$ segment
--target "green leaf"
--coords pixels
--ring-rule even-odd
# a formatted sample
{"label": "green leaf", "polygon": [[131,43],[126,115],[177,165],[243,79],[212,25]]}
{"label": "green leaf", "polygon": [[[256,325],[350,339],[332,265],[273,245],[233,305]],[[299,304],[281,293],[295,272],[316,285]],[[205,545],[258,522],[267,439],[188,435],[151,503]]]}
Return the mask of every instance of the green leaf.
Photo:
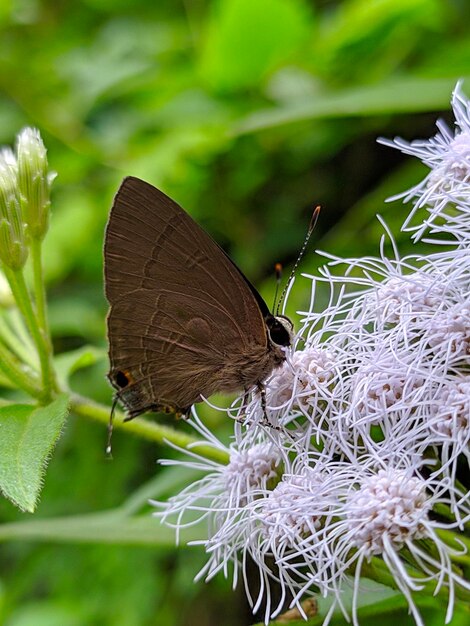
{"label": "green leaf", "polygon": [[154,500],[176,493],[181,490],[183,486],[195,481],[200,476],[200,472],[192,468],[187,468],[177,465],[173,467],[170,466],[166,468],[149,481],[141,486],[117,509],[121,514],[129,516],[136,513],[152,499]]}
{"label": "green leaf", "polygon": [[[149,514],[130,517],[123,517],[113,512],[95,513],[86,515],[47,519],[37,519],[0,525],[0,541],[25,540],[43,541],[63,543],[85,543],[166,546],[175,547],[175,530],[163,525]],[[204,533],[195,526],[180,533],[182,544],[203,537]]]}
{"label": "green leaf", "polygon": [[30,405],[20,404],[12,405],[0,408],[0,489],[14,504],[24,511],[33,512],[36,506],[48,458],[59,436],[68,412],[68,399],[67,395],[62,395],[46,407],[35,407]]}
{"label": "green leaf", "polygon": [[[159,499],[179,489],[200,474],[195,470],[177,466],[166,468],[136,491],[123,505],[107,511],[82,515],[23,521],[0,525],[0,541],[22,540],[45,541],[53,541],[61,543],[98,543],[134,545],[146,545],[174,547],[176,542],[175,529],[162,524],[149,513],[148,499]],[[180,532],[180,544],[184,544],[191,540],[200,539],[208,534],[204,521]],[[135,515],[144,505],[146,510],[144,514]]]}
{"label": "green leaf", "polygon": [[328,82],[352,84],[382,80],[400,68],[404,60],[415,54],[426,37],[434,39],[437,33],[446,31],[445,10],[440,0],[354,0],[337,4],[335,11],[331,12],[328,20],[324,20],[312,48],[313,55],[312,64],[314,73],[329,78]]}
{"label": "green leaf", "polygon": [[106,351],[92,346],[84,346],[79,349],[61,354],[54,359],[55,367],[61,388],[67,388],[69,379],[72,374],[79,370],[93,365],[106,357]]}
{"label": "green leaf", "polygon": [[44,241],[43,248],[44,266],[46,274],[46,282],[57,281],[67,275],[82,259],[84,250],[88,250],[91,242],[96,235],[97,229],[103,227],[98,221],[98,216],[93,200],[86,190],[80,189],[79,194],[75,188],[68,191],[61,191],[58,203],[62,209],[54,213],[54,218],[51,222],[47,237]]}
{"label": "green leaf", "polygon": [[287,59],[305,40],[309,33],[309,14],[305,5],[298,0],[221,0],[215,10],[205,40],[205,47],[201,62],[202,74],[216,90],[232,90],[256,87],[261,79],[280,62]]}
{"label": "green leaf", "polygon": [[82,616],[78,614],[75,606],[67,606],[57,598],[44,598],[44,599],[22,603],[9,617],[8,622],[8,626],[63,626],[65,623],[68,626],[79,626],[83,623]]}
{"label": "green leaf", "polygon": [[[363,600],[361,592],[359,599],[358,622],[363,626],[374,626],[380,623],[381,626],[394,626],[398,623],[408,626],[415,626],[415,621],[409,615],[409,609],[407,600],[403,595],[396,593],[390,597],[382,599],[379,592],[378,600],[370,602],[370,596]],[[444,623],[446,602],[426,592],[413,594],[413,601],[422,615],[424,623],[428,626],[439,626]],[[328,609],[330,605],[327,599],[319,598],[319,614],[308,620],[308,626],[322,626]],[[333,626],[348,626],[341,612],[338,608],[334,613],[329,623]],[[461,614],[457,604],[451,625],[469,622],[459,622],[463,614],[468,621],[468,612],[464,609]],[[288,621],[289,626],[299,626],[307,624],[303,619]],[[269,626],[277,626],[279,621],[269,622]],[[350,610],[347,600],[345,604],[347,610]],[[253,626],[263,626],[259,623]]]}
{"label": "green leaf", "polygon": [[428,79],[416,77],[407,77],[377,84],[334,92],[319,92],[315,97],[307,101],[303,98],[296,103],[291,103],[288,107],[267,109],[254,113],[237,123],[233,131],[233,135],[239,135],[277,127],[282,125],[319,119],[350,117],[404,113],[413,113],[427,111],[436,111],[449,108],[450,95],[459,77],[439,79]]}

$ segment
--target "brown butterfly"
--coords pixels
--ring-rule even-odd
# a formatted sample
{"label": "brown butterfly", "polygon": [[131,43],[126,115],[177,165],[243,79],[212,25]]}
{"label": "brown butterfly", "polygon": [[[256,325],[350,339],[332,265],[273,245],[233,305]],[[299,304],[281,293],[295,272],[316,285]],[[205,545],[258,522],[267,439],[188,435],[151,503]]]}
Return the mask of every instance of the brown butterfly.
{"label": "brown butterfly", "polygon": [[193,404],[218,392],[248,391],[261,385],[274,369],[284,362],[293,337],[293,324],[287,317],[272,315],[262,297],[222,249],[183,209],[155,187],[137,178],[127,176],[122,183],[115,198],[107,226],[104,251],[105,263],[105,292],[110,305],[108,325],[110,369],[108,378],[117,392],[116,397],[127,408],[128,420],[146,411],[161,411],[187,415]]}

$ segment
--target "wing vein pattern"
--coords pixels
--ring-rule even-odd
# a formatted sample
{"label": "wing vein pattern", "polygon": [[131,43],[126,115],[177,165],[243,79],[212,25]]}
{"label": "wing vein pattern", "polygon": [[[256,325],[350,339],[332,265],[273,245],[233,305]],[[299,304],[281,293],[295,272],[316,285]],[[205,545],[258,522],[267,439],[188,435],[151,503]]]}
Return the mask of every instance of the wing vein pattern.
{"label": "wing vein pattern", "polygon": [[[129,176],[123,182],[115,198],[106,232],[105,245],[105,274],[106,294],[110,307],[107,323],[110,342],[110,380],[117,389],[116,373],[124,372],[129,382],[128,404],[136,414],[159,405],[182,409],[217,391],[242,388],[243,376],[237,386],[236,368],[243,369],[244,357],[249,361],[261,358],[267,351],[267,336],[264,321],[267,307],[252,286],[219,246],[182,208],[153,186]],[[224,383],[229,377],[232,382],[224,387]]]}

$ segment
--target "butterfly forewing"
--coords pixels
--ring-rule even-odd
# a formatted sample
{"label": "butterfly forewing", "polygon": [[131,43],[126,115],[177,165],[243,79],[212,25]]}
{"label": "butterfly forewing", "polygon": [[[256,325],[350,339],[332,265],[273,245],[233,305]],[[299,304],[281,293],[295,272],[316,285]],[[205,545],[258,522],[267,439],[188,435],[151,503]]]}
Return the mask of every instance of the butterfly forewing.
{"label": "butterfly forewing", "polygon": [[255,384],[257,376],[250,373],[250,365],[264,375],[263,365],[268,349],[264,315],[269,312],[263,300],[225,253],[176,203],[151,185],[130,176],[124,180],[116,196],[107,227],[105,245],[105,272],[106,294],[111,306],[108,318],[111,369],[109,376],[132,416],[149,409],[185,410],[192,404],[216,391],[243,389],[247,383]]}

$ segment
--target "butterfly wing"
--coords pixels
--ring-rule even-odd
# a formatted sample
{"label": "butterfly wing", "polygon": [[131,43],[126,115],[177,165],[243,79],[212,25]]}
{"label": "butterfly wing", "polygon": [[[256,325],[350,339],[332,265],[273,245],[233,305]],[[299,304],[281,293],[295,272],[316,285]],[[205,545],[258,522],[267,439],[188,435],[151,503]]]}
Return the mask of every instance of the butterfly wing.
{"label": "butterfly wing", "polygon": [[109,353],[111,368],[108,376],[132,416],[150,409],[184,411],[194,403],[215,392],[242,389],[255,383],[264,373],[268,342],[264,318],[270,312],[261,297],[224,252],[210,237],[183,209],[156,188],[136,178],[128,177],[123,182],[115,198],[106,232],[105,247],[105,274],[106,296],[111,306],[108,318]]}

